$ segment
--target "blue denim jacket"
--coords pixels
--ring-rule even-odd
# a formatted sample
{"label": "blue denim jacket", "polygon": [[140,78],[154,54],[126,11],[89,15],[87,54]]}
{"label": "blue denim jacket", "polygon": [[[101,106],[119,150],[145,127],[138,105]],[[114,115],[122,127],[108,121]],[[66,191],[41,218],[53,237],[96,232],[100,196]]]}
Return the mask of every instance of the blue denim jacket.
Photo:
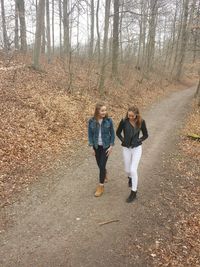
{"label": "blue denim jacket", "polygon": [[[115,133],[112,119],[110,118],[104,118],[101,125],[101,133],[103,145],[104,148],[108,148],[110,145],[114,145],[115,135]],[[88,133],[89,145],[91,146],[95,146],[93,147],[98,148],[98,141],[100,124],[97,122],[95,118],[91,118],[89,121],[88,126]]]}

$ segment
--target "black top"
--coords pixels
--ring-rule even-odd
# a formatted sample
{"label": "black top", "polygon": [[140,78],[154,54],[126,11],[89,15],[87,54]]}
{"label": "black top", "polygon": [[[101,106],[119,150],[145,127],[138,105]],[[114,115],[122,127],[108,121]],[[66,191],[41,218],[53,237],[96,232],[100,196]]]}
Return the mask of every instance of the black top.
{"label": "black top", "polygon": [[[141,127],[141,128],[136,127],[138,126],[133,127],[131,123],[130,124],[129,119],[122,119],[120,122],[116,132],[116,134],[121,141],[122,142],[122,146],[130,148],[131,147],[136,147],[142,144],[143,141],[148,138],[148,132],[146,126],[145,120],[142,120]],[[142,134],[142,137],[139,137],[140,133],[141,130]],[[123,132],[123,137],[122,134],[122,130]]]}

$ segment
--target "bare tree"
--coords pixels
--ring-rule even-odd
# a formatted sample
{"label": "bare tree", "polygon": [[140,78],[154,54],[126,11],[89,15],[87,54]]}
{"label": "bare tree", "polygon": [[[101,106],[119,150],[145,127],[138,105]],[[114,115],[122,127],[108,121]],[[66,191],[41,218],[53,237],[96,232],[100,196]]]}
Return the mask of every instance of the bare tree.
{"label": "bare tree", "polygon": [[113,25],[113,35],[112,52],[112,74],[115,78],[118,74],[118,66],[119,48],[119,0],[115,0],[114,3],[114,8]]}
{"label": "bare tree", "polygon": [[70,38],[69,34],[70,36],[69,27],[69,0],[63,0],[63,22],[64,38],[64,53],[65,55],[69,54],[70,50]]}
{"label": "bare tree", "polygon": [[2,23],[3,31],[3,35],[4,49],[7,50],[9,49],[8,37],[7,32],[6,24],[5,13],[4,0],[1,0],[1,7]]}
{"label": "bare tree", "polygon": [[179,52],[177,68],[176,73],[176,79],[179,80],[181,76],[182,72],[183,65],[185,57],[187,43],[188,37],[187,27],[188,17],[189,4],[189,0],[184,0],[184,6],[183,4],[184,12],[183,23],[182,27],[181,40],[180,52]]}
{"label": "bare tree", "polygon": [[147,44],[146,57],[146,64],[147,72],[151,69],[152,69],[154,57],[155,51],[155,42],[156,26],[157,20],[158,4],[158,0],[150,0],[150,12],[149,27],[148,40]]}
{"label": "bare tree", "polygon": [[200,68],[198,72],[199,77],[199,81],[197,87],[196,94],[195,92],[195,97],[196,97],[198,102],[198,106],[200,106]]}
{"label": "bare tree", "polygon": [[90,5],[91,9],[90,7],[91,16],[90,14],[91,19],[90,32],[90,40],[89,55],[90,60],[93,56],[94,42],[94,18],[95,14],[94,5],[94,0],[91,0]]}
{"label": "bare tree", "polygon": [[27,49],[27,45],[26,32],[26,28],[25,13],[25,9],[24,0],[15,0],[17,1],[17,5],[19,14],[20,26],[20,35],[21,45],[21,49],[22,51],[26,51]]}
{"label": "bare tree", "polygon": [[60,45],[60,56],[62,56],[62,17],[63,19],[62,12],[62,5],[61,0],[59,0],[59,39],[60,43],[59,41]]}
{"label": "bare tree", "polygon": [[[193,43],[192,47],[193,51],[193,63],[197,62],[196,61],[197,53],[199,49],[200,52],[200,0],[199,0],[198,5],[199,6],[194,6],[194,13],[193,20],[191,22],[192,26],[190,27],[192,28],[191,31]],[[195,3],[196,5],[196,0]],[[198,45],[199,43],[199,47]]]}
{"label": "bare tree", "polygon": [[99,28],[99,2],[100,4],[99,0],[97,0],[96,15],[96,23],[97,39],[97,46],[96,44],[97,48],[98,62],[99,64],[100,62],[100,41],[101,43],[100,39],[101,40]]}
{"label": "bare tree", "polygon": [[120,7],[120,11],[121,15],[120,16],[120,20],[119,25],[120,23],[119,28],[119,40],[120,38],[119,42],[120,44],[119,43],[120,49],[120,58],[122,62],[123,60],[123,33],[122,29],[123,25],[123,16],[124,16],[123,12],[124,8],[124,4],[125,0],[122,0],[121,3]]}
{"label": "bare tree", "polygon": [[35,43],[34,48],[33,62],[33,66],[35,69],[39,69],[39,61],[41,49],[41,42],[42,30],[42,26],[44,21],[45,7],[45,0],[39,0],[39,3],[37,8],[36,23]]}
{"label": "bare tree", "polygon": [[49,6],[49,0],[46,0],[46,17],[47,33],[47,52],[48,62],[50,62],[51,58],[51,45],[50,30],[50,21]]}
{"label": "bare tree", "polygon": [[109,22],[110,8],[111,0],[106,0],[105,11],[104,28],[104,33],[103,50],[102,63],[100,76],[99,89],[99,90],[102,95],[103,91],[105,78],[105,72],[106,62],[107,52],[108,38]]}
{"label": "bare tree", "polygon": [[19,49],[19,25],[18,21],[19,19],[19,15],[17,3],[17,0],[15,0],[15,37],[14,41],[15,45],[15,49]]}
{"label": "bare tree", "polygon": [[54,41],[55,43],[54,36],[54,14],[55,10],[54,12],[55,6],[54,0],[52,0],[52,49],[54,54],[54,48],[55,46]]}

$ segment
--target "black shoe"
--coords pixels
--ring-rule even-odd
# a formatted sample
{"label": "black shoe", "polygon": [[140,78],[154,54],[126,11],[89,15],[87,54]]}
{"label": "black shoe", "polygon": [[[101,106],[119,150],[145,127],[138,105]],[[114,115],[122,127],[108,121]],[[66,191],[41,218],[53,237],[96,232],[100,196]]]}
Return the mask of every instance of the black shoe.
{"label": "black shoe", "polygon": [[128,187],[132,187],[132,178],[130,177],[128,177]]}
{"label": "black shoe", "polygon": [[134,202],[133,201],[136,197],[137,191],[132,191],[131,189],[131,192],[129,196],[126,201],[128,203]]}

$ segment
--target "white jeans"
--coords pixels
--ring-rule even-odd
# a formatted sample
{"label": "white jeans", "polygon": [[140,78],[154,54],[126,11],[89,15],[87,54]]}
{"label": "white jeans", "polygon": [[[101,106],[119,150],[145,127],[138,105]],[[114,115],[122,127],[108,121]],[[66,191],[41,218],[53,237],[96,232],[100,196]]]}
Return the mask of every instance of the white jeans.
{"label": "white jeans", "polygon": [[125,171],[126,171],[128,176],[132,178],[132,189],[133,191],[137,191],[138,181],[138,176],[137,171],[139,163],[142,153],[142,147],[140,144],[140,146],[133,148],[129,148],[123,147],[123,155],[125,167]]}

